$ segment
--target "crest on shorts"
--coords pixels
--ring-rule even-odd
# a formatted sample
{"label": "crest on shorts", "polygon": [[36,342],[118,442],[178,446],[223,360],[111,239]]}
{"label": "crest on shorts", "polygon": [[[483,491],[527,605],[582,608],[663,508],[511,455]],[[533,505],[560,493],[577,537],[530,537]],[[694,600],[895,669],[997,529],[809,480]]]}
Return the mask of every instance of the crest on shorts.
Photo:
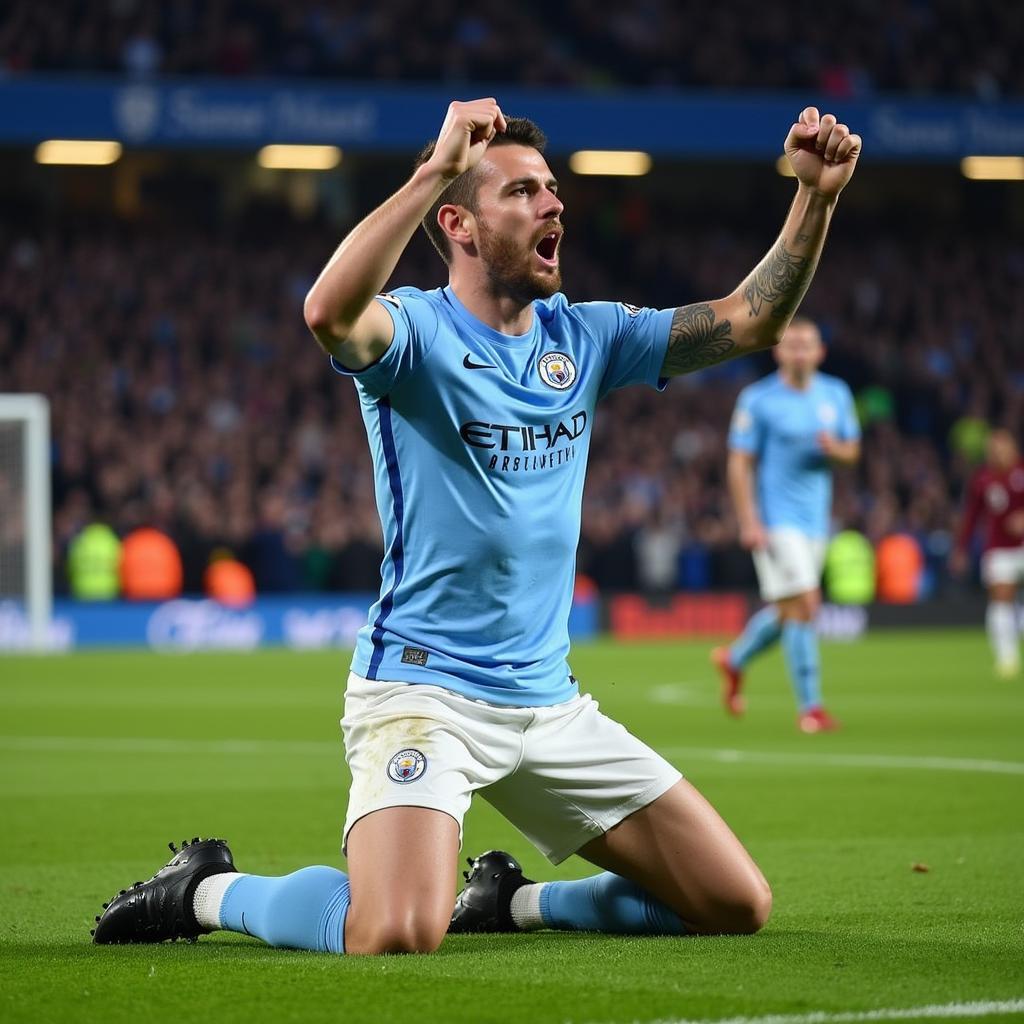
{"label": "crest on shorts", "polygon": [[577,370],[572,360],[565,353],[555,352],[549,352],[541,357],[538,364],[538,369],[542,380],[551,387],[557,390],[566,390],[575,382],[577,375]]}
{"label": "crest on shorts", "polygon": [[418,750],[410,748],[402,750],[393,756],[388,763],[387,770],[388,777],[393,781],[400,784],[410,783],[422,776],[426,769],[427,762],[424,754]]}

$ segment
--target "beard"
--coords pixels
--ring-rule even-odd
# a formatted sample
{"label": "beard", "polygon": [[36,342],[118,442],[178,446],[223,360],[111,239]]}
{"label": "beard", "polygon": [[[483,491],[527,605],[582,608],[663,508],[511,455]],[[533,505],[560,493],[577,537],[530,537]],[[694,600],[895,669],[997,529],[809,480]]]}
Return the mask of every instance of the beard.
{"label": "beard", "polygon": [[512,239],[494,232],[480,220],[479,252],[487,272],[490,289],[495,296],[507,295],[521,302],[525,305],[537,299],[546,299],[558,292],[562,282],[560,266],[550,271],[542,272],[531,266],[533,250],[523,248]]}

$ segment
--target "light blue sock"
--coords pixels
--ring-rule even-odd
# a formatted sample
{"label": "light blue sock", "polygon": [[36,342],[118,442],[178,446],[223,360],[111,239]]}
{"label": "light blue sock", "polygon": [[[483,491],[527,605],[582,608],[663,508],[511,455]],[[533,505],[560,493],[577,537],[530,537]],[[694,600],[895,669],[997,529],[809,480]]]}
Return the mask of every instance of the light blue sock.
{"label": "light blue sock", "polygon": [[751,660],[771,646],[780,638],[782,627],[776,605],[766,605],[749,619],[740,637],[729,648],[730,662],[735,669],[742,669]]}
{"label": "light blue sock", "polygon": [[801,714],[821,704],[819,651],[817,634],[814,624],[810,622],[786,621],[782,631],[782,643],[791,680]]}
{"label": "light blue sock", "polygon": [[553,929],[625,934],[657,934],[680,935],[686,932],[685,924],[674,912],[633,882],[612,873],[605,872],[582,880],[545,883],[540,890],[540,913],[546,925]]}
{"label": "light blue sock", "polygon": [[230,885],[225,894],[220,911],[221,924],[224,929],[257,937],[272,946],[328,952],[344,953],[344,925],[350,901],[348,876],[339,870],[326,866],[311,866],[281,877],[243,875]]}

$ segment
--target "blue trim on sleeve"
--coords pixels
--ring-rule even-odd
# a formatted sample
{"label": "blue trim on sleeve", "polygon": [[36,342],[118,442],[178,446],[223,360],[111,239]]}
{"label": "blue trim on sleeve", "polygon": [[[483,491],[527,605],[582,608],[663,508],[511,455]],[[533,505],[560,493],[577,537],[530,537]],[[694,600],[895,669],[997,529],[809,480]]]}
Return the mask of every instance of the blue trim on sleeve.
{"label": "blue trim on sleeve", "polygon": [[371,639],[373,650],[367,674],[368,679],[375,680],[384,654],[384,623],[394,609],[394,596],[404,574],[404,497],[393,431],[391,405],[386,397],[377,402],[377,407],[382,444],[392,496],[395,525],[395,536],[388,555],[393,565],[394,579],[392,585],[381,601],[381,607],[375,622]]}

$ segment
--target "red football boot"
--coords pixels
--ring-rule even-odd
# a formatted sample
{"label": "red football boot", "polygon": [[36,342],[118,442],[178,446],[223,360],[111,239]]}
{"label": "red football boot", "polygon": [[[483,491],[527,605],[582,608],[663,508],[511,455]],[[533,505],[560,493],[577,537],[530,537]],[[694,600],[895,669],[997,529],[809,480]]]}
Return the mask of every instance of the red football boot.
{"label": "red football boot", "polygon": [[728,647],[720,646],[712,650],[710,656],[712,663],[719,671],[722,683],[721,690],[723,705],[727,713],[735,717],[743,716],[747,704],[741,693],[743,675],[742,670],[736,668],[732,665]]}
{"label": "red football boot", "polygon": [[840,728],[840,723],[826,712],[824,708],[819,706],[808,710],[799,716],[798,725],[801,731],[808,734],[829,731],[834,731]]}

